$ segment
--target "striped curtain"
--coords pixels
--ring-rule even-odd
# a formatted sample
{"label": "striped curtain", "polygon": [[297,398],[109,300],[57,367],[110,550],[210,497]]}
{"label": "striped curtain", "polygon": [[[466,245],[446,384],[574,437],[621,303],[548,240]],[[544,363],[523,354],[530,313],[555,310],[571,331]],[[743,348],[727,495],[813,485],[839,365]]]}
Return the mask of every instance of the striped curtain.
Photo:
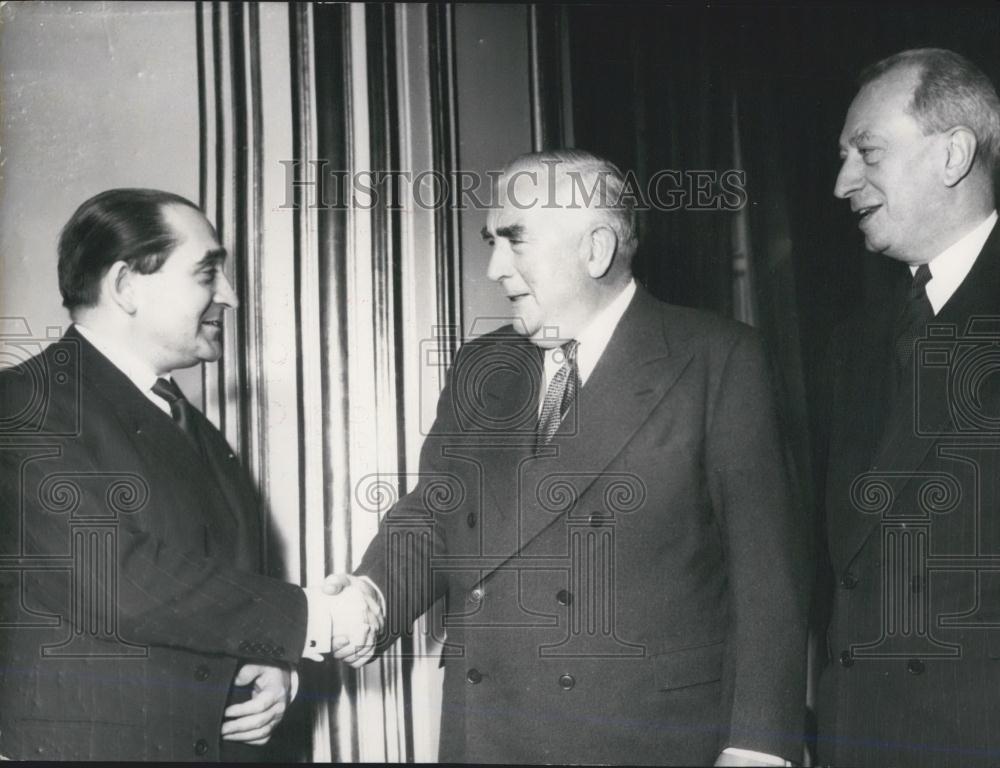
{"label": "striped curtain", "polygon": [[[357,564],[386,509],[414,484],[422,425],[430,424],[443,373],[457,347],[460,309],[457,224],[448,202],[433,209],[393,205],[371,181],[373,172],[450,171],[456,167],[453,24],[448,6],[214,3],[196,3],[200,82],[200,200],[231,254],[230,267],[242,303],[228,326],[224,359],[204,368],[205,411],[219,425],[255,478],[263,498],[267,561],[272,575],[300,584],[314,584],[330,573],[350,570]],[[304,664],[298,712],[283,725],[285,740],[298,758],[319,761],[435,761],[441,685],[436,650],[423,633],[359,672],[335,664]],[[337,198],[336,179],[365,178],[376,191],[364,200]]]}

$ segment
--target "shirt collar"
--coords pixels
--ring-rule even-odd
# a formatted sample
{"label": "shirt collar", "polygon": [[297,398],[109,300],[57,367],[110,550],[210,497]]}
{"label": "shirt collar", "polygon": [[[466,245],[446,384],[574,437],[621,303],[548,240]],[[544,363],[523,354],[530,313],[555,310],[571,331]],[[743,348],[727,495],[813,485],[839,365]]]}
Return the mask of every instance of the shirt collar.
{"label": "shirt collar", "polygon": [[[932,277],[926,286],[926,293],[935,314],[946,304],[970,271],[998,219],[997,211],[993,210],[988,217],[958,241],[931,260],[928,264]],[[915,273],[917,268],[911,265],[911,273]]]}
{"label": "shirt collar", "polygon": [[[82,336],[103,355],[131,381],[145,395],[162,410],[169,413],[169,406],[163,400],[152,393],[152,388],[158,377],[153,367],[138,357],[128,349],[102,335],[98,332],[77,322],[75,326]],[[170,373],[163,377],[170,378]]]}
{"label": "shirt collar", "polygon": [[[614,300],[598,313],[576,337],[578,344],[576,356],[580,385],[584,385],[597,364],[617,326],[636,292],[636,285],[634,279],[630,281]],[[559,351],[559,346],[545,351],[545,376],[546,382],[550,381],[561,365],[562,357],[560,353],[557,362],[555,353]]]}

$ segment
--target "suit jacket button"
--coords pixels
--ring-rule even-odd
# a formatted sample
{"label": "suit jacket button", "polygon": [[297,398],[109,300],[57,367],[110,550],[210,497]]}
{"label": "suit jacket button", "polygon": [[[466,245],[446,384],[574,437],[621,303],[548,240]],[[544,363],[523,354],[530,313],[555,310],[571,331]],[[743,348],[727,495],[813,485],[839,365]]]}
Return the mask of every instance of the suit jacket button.
{"label": "suit jacket button", "polygon": [[204,739],[199,739],[194,746],[194,750],[195,754],[201,756],[206,754],[209,748],[208,742]]}
{"label": "suit jacket button", "polygon": [[475,587],[470,591],[469,596],[469,601],[475,603],[482,601],[485,596],[485,591],[480,587]]}
{"label": "suit jacket button", "polygon": [[847,590],[853,590],[857,586],[858,582],[857,578],[849,572],[845,572],[840,580],[841,587]]}
{"label": "suit jacket button", "polygon": [[568,691],[572,689],[575,685],[575,679],[572,675],[568,674],[562,674],[559,679],[559,684],[562,689]]}
{"label": "suit jacket button", "polygon": [[919,675],[925,671],[925,666],[923,662],[918,659],[912,659],[907,662],[907,671],[912,674]]}
{"label": "suit jacket button", "polygon": [[474,528],[476,524],[476,517],[475,513],[470,512],[467,516],[466,521],[469,528]]}
{"label": "suit jacket button", "polygon": [[842,666],[846,668],[853,666],[854,662],[850,652],[846,650],[840,653],[839,661]]}
{"label": "suit jacket button", "polygon": [[468,670],[466,678],[467,682],[473,685],[479,684],[482,680],[483,676],[481,672],[474,668]]}
{"label": "suit jacket button", "polygon": [[205,681],[209,678],[210,674],[210,668],[206,665],[203,664],[198,666],[195,670],[194,675],[195,680],[201,682]]}
{"label": "suit jacket button", "polygon": [[558,591],[556,595],[556,600],[560,605],[567,606],[571,604],[572,600],[572,595],[568,590],[563,589]]}

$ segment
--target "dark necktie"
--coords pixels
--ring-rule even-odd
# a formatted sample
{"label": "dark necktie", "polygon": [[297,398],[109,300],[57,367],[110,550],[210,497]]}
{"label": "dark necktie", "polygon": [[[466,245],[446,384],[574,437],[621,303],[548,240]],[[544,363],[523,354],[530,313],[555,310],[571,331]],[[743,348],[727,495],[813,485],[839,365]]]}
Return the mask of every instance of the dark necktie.
{"label": "dark necktie", "polygon": [[579,383],[579,377],[576,359],[578,341],[572,340],[562,345],[563,361],[561,366],[553,377],[548,386],[536,428],[536,450],[549,442],[558,429],[563,419],[576,396]]}
{"label": "dark necktie", "polygon": [[204,457],[207,453],[198,429],[198,423],[194,408],[176,384],[170,379],[158,378],[152,388],[153,393],[165,400],[169,405],[172,417],[191,441],[196,450]]}
{"label": "dark necktie", "polygon": [[924,264],[919,266],[912,279],[907,302],[896,323],[894,338],[895,379],[897,392],[912,373],[910,363],[913,355],[914,343],[921,334],[926,324],[934,315],[933,308],[927,296],[925,288],[932,276],[928,266]]}

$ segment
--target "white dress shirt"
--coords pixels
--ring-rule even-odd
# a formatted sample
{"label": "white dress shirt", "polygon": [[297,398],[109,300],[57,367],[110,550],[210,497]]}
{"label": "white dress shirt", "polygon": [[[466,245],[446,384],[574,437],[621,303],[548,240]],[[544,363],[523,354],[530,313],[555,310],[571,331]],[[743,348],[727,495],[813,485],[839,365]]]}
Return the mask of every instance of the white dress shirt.
{"label": "white dress shirt", "polygon": [[[152,367],[129,350],[102,336],[97,332],[79,323],[75,323],[75,327],[82,336],[128,378],[152,403],[169,416],[171,414],[168,402],[154,393],[152,389],[158,377],[155,371]],[[162,378],[172,378],[169,374]]]}
{"label": "white dress shirt", "polygon": [[[998,219],[998,214],[995,209],[987,218],[959,240],[927,263],[932,276],[926,285],[925,290],[936,316],[969,273]],[[918,266],[910,266],[911,274],[915,274]]]}
{"label": "white dress shirt", "polygon": [[[629,305],[636,291],[636,282],[632,279],[615,299],[596,315],[586,327],[575,337],[578,343],[576,358],[580,386],[583,386],[596,366],[617,326]],[[540,415],[546,392],[549,384],[563,363],[563,351],[557,346],[545,350],[544,371],[545,375],[537,408]]]}

